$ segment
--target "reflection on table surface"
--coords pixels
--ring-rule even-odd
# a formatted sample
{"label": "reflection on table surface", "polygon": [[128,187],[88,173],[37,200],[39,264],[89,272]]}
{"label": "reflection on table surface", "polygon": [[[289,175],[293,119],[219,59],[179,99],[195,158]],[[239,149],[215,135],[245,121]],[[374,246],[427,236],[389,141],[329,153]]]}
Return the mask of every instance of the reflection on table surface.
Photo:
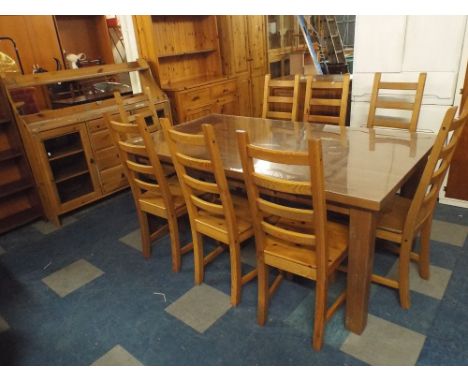
{"label": "reflection on table surface", "polygon": [[[246,117],[213,114],[196,120],[177,125],[177,130],[195,134],[200,133],[202,124],[208,123],[213,125],[220,148],[224,167],[230,176],[240,177],[242,172],[237,143],[236,130],[248,131],[251,143],[280,150],[303,151],[307,150],[307,139],[312,138],[320,138],[322,142],[327,199],[378,210],[386,197],[398,189],[404,179],[430,150],[435,138],[435,134],[423,133],[411,133],[407,131],[385,128],[359,128],[274,120]],[[287,166],[259,161],[254,164],[261,167],[261,172],[286,179],[303,180],[308,179],[308,170],[302,166]],[[158,131],[154,135],[155,146],[160,156],[171,157],[162,132]],[[194,148],[182,148],[194,155],[202,157],[206,155],[203,148],[197,148],[198,154]]]}

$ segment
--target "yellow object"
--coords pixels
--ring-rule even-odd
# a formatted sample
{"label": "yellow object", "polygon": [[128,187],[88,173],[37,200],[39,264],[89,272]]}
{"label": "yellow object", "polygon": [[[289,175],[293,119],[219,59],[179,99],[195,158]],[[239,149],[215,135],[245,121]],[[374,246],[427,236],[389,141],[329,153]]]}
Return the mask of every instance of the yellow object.
{"label": "yellow object", "polygon": [[19,68],[15,61],[9,56],[3,52],[0,51],[0,73],[13,72],[20,72]]}

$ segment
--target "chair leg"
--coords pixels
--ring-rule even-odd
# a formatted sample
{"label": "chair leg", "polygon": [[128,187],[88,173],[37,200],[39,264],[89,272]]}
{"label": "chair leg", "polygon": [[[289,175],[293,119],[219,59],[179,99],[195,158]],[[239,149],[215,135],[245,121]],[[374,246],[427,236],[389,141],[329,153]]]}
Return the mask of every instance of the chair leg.
{"label": "chair leg", "polygon": [[268,314],[269,296],[269,267],[261,260],[257,260],[258,276],[258,297],[257,318],[258,324],[262,326],[266,323],[267,318]]}
{"label": "chair leg", "polygon": [[240,255],[240,246],[238,242],[229,246],[230,253],[231,275],[231,304],[236,307],[240,302],[241,297],[242,279],[242,271]]}
{"label": "chair leg", "polygon": [[430,239],[432,220],[430,217],[423,225],[421,230],[420,241],[420,248],[419,265],[418,263],[420,277],[427,280],[430,276]]}
{"label": "chair leg", "polygon": [[174,217],[169,217],[168,222],[171,244],[172,268],[173,272],[179,272],[181,267],[181,252],[179,232],[177,219]]}
{"label": "chair leg", "polygon": [[204,278],[204,258],[203,241],[203,237],[199,232],[192,230],[193,249],[194,253],[194,264],[195,280],[195,284],[198,285],[202,283]]}
{"label": "chair leg", "polygon": [[140,225],[141,238],[142,250],[144,258],[148,259],[150,257],[151,253],[151,247],[150,230],[148,218],[148,214],[144,212],[140,211],[138,211],[138,218]]}
{"label": "chair leg", "polygon": [[327,303],[327,280],[324,278],[318,278],[316,282],[315,310],[314,328],[313,341],[313,346],[314,350],[318,351],[322,348],[324,339],[324,335],[326,319]]}
{"label": "chair leg", "polygon": [[399,290],[400,302],[401,306],[405,309],[410,309],[410,300],[409,277],[410,256],[411,246],[407,243],[403,243],[400,251],[399,262]]}

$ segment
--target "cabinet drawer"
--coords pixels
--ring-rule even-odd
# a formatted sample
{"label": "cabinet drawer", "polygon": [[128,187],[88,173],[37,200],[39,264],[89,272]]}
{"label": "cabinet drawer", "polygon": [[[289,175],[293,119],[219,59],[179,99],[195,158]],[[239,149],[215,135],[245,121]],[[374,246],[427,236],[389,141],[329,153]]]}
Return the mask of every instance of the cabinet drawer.
{"label": "cabinet drawer", "polygon": [[102,130],[107,128],[107,127],[103,118],[98,118],[100,119],[92,120],[87,122],[88,130],[91,133]]}
{"label": "cabinet drawer", "polygon": [[228,81],[230,82],[223,83],[212,87],[211,92],[212,98],[224,97],[225,96],[236,92],[236,85],[235,81]]}
{"label": "cabinet drawer", "polygon": [[98,151],[95,153],[95,157],[96,165],[99,171],[105,170],[105,169],[116,166],[121,164],[119,155],[117,147],[113,146]]}
{"label": "cabinet drawer", "polygon": [[125,186],[128,184],[122,164],[117,166],[112,167],[102,171],[100,173],[101,186],[103,194],[106,194],[112,192]]}
{"label": "cabinet drawer", "polygon": [[209,87],[204,89],[200,89],[192,91],[191,91],[181,94],[181,104],[182,102],[184,108],[191,107],[195,105],[201,105],[210,103],[210,91]]}
{"label": "cabinet drawer", "polygon": [[91,144],[95,152],[97,151],[105,148],[114,146],[113,143],[110,133],[107,129],[92,133],[91,136]]}

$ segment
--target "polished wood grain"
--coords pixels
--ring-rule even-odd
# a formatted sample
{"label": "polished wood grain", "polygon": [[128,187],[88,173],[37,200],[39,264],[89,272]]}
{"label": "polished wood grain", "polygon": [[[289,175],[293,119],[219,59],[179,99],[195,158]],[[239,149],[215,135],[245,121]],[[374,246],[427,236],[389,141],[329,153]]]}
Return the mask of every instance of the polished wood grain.
{"label": "polished wood grain", "polygon": [[[244,131],[237,131],[239,148],[256,238],[258,277],[258,302],[257,317],[260,325],[265,325],[267,318],[268,305],[272,295],[269,284],[269,268],[274,268],[308,278],[316,281],[315,310],[313,344],[314,350],[320,350],[323,343],[326,322],[345,299],[344,291],[328,309],[327,299],[330,276],[346,257],[348,244],[348,232],[347,227],[328,221],[325,199],[321,140],[311,138],[308,143],[308,152],[287,151],[261,147],[250,144],[248,134]],[[280,163],[286,166],[306,166],[310,168],[310,181],[296,181],[258,173],[254,166],[254,159],[272,163]],[[291,207],[285,200],[265,198],[264,189],[307,196],[308,200],[304,207]],[[276,289],[276,281],[274,281],[272,290]],[[281,272],[277,279],[282,277]]]}
{"label": "polished wood grain", "polygon": [[[407,131],[375,128],[376,137],[401,138],[382,143],[377,150],[370,149],[370,134],[367,128],[352,128],[343,129],[337,126],[222,115],[210,115],[175,127],[177,131],[195,134],[201,133],[202,124],[207,123],[212,125],[220,149],[221,159],[228,177],[243,179],[242,167],[238,150],[235,144],[237,130],[248,131],[251,143],[262,147],[290,151],[306,151],[308,138],[321,138],[324,168],[325,194],[327,204],[335,204],[350,210],[350,231],[355,232],[351,239],[349,254],[350,264],[348,270],[348,295],[350,300],[360,302],[347,311],[346,323],[348,328],[356,333],[361,333],[365,328],[367,316],[368,291],[372,270],[374,239],[368,234],[375,224],[377,214],[390,206],[396,192],[425,159],[435,140],[435,134],[419,133],[411,134]],[[256,160],[255,165],[261,173],[291,180],[302,181],[310,179],[307,167],[303,166],[293,167]],[[161,132],[155,132],[153,138],[156,148],[163,160],[171,161],[167,143]],[[410,153],[407,140],[415,140],[414,153]],[[197,155],[207,155],[203,148],[197,148]]]}

